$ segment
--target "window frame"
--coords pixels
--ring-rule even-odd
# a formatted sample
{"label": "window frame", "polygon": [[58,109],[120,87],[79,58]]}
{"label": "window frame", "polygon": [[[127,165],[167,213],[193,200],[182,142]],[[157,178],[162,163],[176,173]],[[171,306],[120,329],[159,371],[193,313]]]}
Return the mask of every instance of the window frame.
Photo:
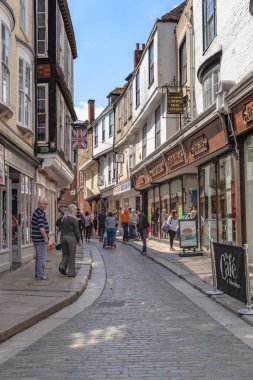
{"label": "window frame", "polygon": [[[216,93],[217,93],[219,85],[220,75],[220,65],[217,65],[212,68],[203,76],[202,83],[203,104],[203,109],[204,111],[211,107],[215,102],[217,97]],[[211,87],[206,90],[205,89],[205,83],[206,85],[208,79],[211,75],[211,79],[212,83]],[[210,92],[211,90],[211,101],[209,102],[207,102],[207,93]],[[217,72],[218,75],[217,76],[218,78],[217,83],[214,83],[214,76]],[[215,94],[215,89],[217,90]]]}
{"label": "window frame", "polygon": [[149,87],[154,81],[154,40],[150,43],[149,50]]}
{"label": "window frame", "polygon": [[102,118],[102,141],[104,144],[105,140],[105,118]]}
{"label": "window frame", "polygon": [[[217,21],[216,4],[216,0],[202,0],[202,10],[203,38],[203,52],[205,52],[211,44],[217,34]],[[208,10],[208,4],[210,8],[211,3],[212,5],[213,11],[209,15],[207,14]]]}
{"label": "window frame", "polygon": [[[10,104],[10,35],[10,31],[6,24],[2,21],[1,24],[1,47],[2,51],[1,58],[1,101],[5,104],[9,106]],[[4,29],[4,39],[3,36],[3,27]],[[5,82],[5,87],[4,85]]]}
{"label": "window frame", "polygon": [[180,81],[180,85],[182,86],[186,83],[187,79],[187,61],[186,42],[186,36],[185,36],[182,41],[179,48],[179,57]]}
{"label": "window frame", "polygon": [[[37,84],[37,110],[36,125],[36,129],[37,141],[38,145],[47,143],[48,141],[48,84],[44,83],[42,84]],[[39,127],[38,117],[40,114],[43,115],[45,114],[45,138],[44,140],[40,140],[38,137],[38,125]],[[39,98],[39,93],[38,89],[40,88],[44,88],[45,92],[44,102],[45,104],[45,111],[43,112],[38,112],[39,108],[38,106],[38,102],[42,100],[42,99]]]}
{"label": "window frame", "polygon": [[[18,124],[32,131],[32,68],[29,62],[26,61],[23,57],[19,56],[18,59]],[[22,60],[22,87],[21,84],[21,75],[20,68],[21,70],[20,64]],[[29,79],[27,73],[27,69],[29,72]]]}
{"label": "window frame", "polygon": [[94,127],[94,147],[95,149],[98,145],[98,125],[97,123]]}
{"label": "window frame", "polygon": [[140,104],[140,74],[139,69],[136,74],[135,82],[136,90],[136,108],[138,108]]}
{"label": "window frame", "polygon": [[142,160],[146,158],[147,156],[147,124],[145,124],[142,129]]}
{"label": "window frame", "polygon": [[[161,106],[159,105],[155,111],[155,149],[159,148],[161,144]],[[159,118],[158,115],[158,111],[159,113]]]}
{"label": "window frame", "polygon": [[[43,57],[48,56],[48,10],[47,1],[45,0],[37,0],[36,5],[36,38],[37,50],[37,54],[39,57]],[[44,14],[45,16],[45,21],[43,25],[39,25],[38,18],[39,14]],[[38,4],[41,1],[43,1],[45,6],[45,11],[43,12],[38,12],[39,7]],[[45,46],[43,54],[42,52],[39,52],[39,42],[41,42],[44,41]],[[39,39],[39,29],[44,29],[45,39]]]}
{"label": "window frame", "polygon": [[20,24],[19,22],[20,27],[23,31],[26,35],[27,33],[28,24],[27,19],[27,9],[28,11],[27,4],[27,0],[20,0]]}
{"label": "window frame", "polygon": [[113,134],[114,118],[114,114],[115,113],[111,112],[109,114],[109,136],[110,138]]}

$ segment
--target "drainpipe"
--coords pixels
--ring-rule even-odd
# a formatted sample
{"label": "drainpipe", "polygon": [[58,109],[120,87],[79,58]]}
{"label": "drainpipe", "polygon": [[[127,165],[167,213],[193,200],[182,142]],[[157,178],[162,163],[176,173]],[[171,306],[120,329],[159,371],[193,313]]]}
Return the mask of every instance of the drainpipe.
{"label": "drainpipe", "polygon": [[195,74],[194,50],[194,36],[193,19],[192,11],[191,9],[183,14],[185,15],[187,22],[187,26],[189,30],[190,44],[190,111],[191,121],[194,120],[195,116],[195,100],[194,96],[195,78],[194,74]]}

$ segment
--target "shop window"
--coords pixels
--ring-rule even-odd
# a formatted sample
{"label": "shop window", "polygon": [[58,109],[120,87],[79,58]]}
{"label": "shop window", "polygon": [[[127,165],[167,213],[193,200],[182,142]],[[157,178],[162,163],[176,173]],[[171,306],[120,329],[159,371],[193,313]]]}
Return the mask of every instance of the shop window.
{"label": "shop window", "polygon": [[10,221],[8,217],[8,191],[7,187],[8,182],[7,175],[5,177],[5,186],[1,186],[0,189],[0,251],[9,248],[9,237],[8,233],[10,228],[9,225]]}
{"label": "shop window", "polygon": [[235,157],[231,155],[219,160],[218,165],[218,231],[218,238],[219,242],[230,244],[236,244],[236,232],[237,228],[236,221],[236,192],[235,185],[236,181],[235,170]]}
{"label": "shop window", "polygon": [[172,209],[177,211],[178,219],[182,219],[183,213],[183,208],[182,189],[182,180],[180,179],[175,179],[177,180],[173,180],[170,185],[170,193],[171,197],[170,202],[170,213]]}
{"label": "shop window", "polygon": [[32,213],[33,212],[32,207],[32,180],[26,176],[25,175],[21,175],[20,181],[21,185],[21,221],[22,241],[22,245],[30,244],[32,243],[30,229]]}
{"label": "shop window", "polygon": [[244,150],[245,170],[245,193],[246,215],[246,241],[248,245],[249,249],[248,249],[250,257],[250,262],[253,263],[253,237],[252,228],[253,220],[252,222],[253,208],[253,136],[249,136],[245,142]]}
{"label": "shop window", "polygon": [[200,213],[199,222],[201,241],[201,245],[207,249],[209,249],[210,239],[217,241],[217,195],[216,190],[217,186],[216,179],[216,172],[215,165],[216,164],[212,163],[205,167],[200,169]]}

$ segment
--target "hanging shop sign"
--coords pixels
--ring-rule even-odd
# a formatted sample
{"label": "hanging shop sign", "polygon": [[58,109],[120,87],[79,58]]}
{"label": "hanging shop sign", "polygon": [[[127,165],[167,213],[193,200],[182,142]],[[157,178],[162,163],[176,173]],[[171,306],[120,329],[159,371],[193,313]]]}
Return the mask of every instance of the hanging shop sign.
{"label": "hanging shop sign", "polygon": [[180,90],[180,92],[167,92],[167,113],[170,114],[179,114],[183,113],[183,94]]}
{"label": "hanging shop sign", "polygon": [[72,130],[72,148],[73,150],[80,149],[87,149],[88,147],[87,132],[87,128],[79,127],[73,127]]}
{"label": "hanging shop sign", "polygon": [[124,154],[122,153],[115,153],[115,163],[124,163]]}
{"label": "hanging shop sign", "polygon": [[199,247],[198,246],[197,223],[197,220],[189,220],[185,219],[187,220],[179,220],[180,243],[180,248],[186,249]]}
{"label": "hanging shop sign", "polygon": [[149,179],[148,176],[143,173],[139,173],[141,174],[138,174],[134,176],[135,184],[135,188],[137,188],[137,189],[142,187],[149,183]]}
{"label": "hanging shop sign", "polygon": [[202,136],[193,141],[191,147],[191,153],[194,158],[200,154],[204,152],[209,150],[209,146],[207,137],[204,135],[202,135]]}
{"label": "hanging shop sign", "polygon": [[245,124],[248,124],[253,121],[253,99],[249,101],[249,102],[245,104],[245,107],[242,113],[242,117],[243,119]]}
{"label": "hanging shop sign", "polygon": [[5,158],[4,147],[1,143],[0,146],[0,185],[6,186],[5,185]]}
{"label": "hanging shop sign", "polygon": [[243,302],[247,301],[246,300],[246,291],[245,268],[245,256],[244,249],[240,247],[224,244],[214,242],[213,244],[215,261],[216,272],[217,282],[217,289]]}
{"label": "hanging shop sign", "polygon": [[184,163],[184,154],[182,150],[180,150],[171,155],[167,158],[167,162],[170,169],[172,169],[180,164]]}

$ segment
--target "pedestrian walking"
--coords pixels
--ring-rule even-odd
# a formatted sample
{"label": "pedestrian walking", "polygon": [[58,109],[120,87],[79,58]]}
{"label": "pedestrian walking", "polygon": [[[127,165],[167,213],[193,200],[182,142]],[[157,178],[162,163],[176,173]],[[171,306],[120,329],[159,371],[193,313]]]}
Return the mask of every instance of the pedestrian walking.
{"label": "pedestrian walking", "polygon": [[84,217],[83,212],[82,214],[79,207],[77,207],[76,217],[78,221],[79,230],[81,238],[82,242],[83,241],[83,237],[84,223]]}
{"label": "pedestrian walking", "polygon": [[144,254],[147,252],[147,245],[146,240],[147,242],[148,227],[149,225],[147,216],[146,216],[142,210],[139,210],[137,213],[138,217],[138,221],[137,228],[141,238],[143,245],[143,247],[141,253]]}
{"label": "pedestrian walking", "polygon": [[128,241],[128,231],[129,217],[129,213],[127,208],[125,208],[123,212],[121,214],[121,222],[123,230],[123,241]]}
{"label": "pedestrian walking", "polygon": [[132,211],[129,218],[129,238],[131,239],[135,239],[136,235],[136,228],[139,220],[138,215],[137,215],[135,210],[132,210]]}
{"label": "pedestrian walking", "polygon": [[177,232],[178,226],[178,222],[177,211],[175,210],[171,210],[171,213],[168,219],[168,223],[169,229],[168,231],[170,239],[170,250],[175,251],[174,247],[173,246],[174,239]]}
{"label": "pedestrian walking", "polygon": [[84,222],[85,238],[86,242],[89,242],[90,240],[91,233],[92,227],[92,220],[89,212],[87,211],[86,210],[84,218]]}
{"label": "pedestrian walking", "polygon": [[32,239],[35,249],[36,254],[35,257],[35,278],[38,280],[45,280],[48,278],[45,274],[45,261],[48,243],[49,243],[49,227],[45,212],[48,205],[48,202],[46,198],[38,200],[38,206],[32,215],[31,227],[31,231]]}
{"label": "pedestrian walking", "polygon": [[107,231],[107,246],[113,247],[114,245],[115,238],[116,234],[116,226],[117,220],[115,216],[114,216],[112,212],[108,212],[105,223],[105,227]]}
{"label": "pedestrian walking", "polygon": [[93,227],[95,236],[97,236],[97,227],[98,223],[97,220],[97,216],[95,213],[93,221]]}
{"label": "pedestrian walking", "polygon": [[103,237],[105,230],[105,221],[107,216],[106,215],[104,209],[102,209],[100,213],[98,215],[98,229],[99,241],[103,241]]}
{"label": "pedestrian walking", "polygon": [[64,209],[60,208],[59,211],[60,216],[59,217],[56,221],[57,233],[57,239],[56,248],[57,250],[61,250],[61,225],[62,219],[65,213]]}
{"label": "pedestrian walking", "polygon": [[76,215],[77,209],[76,205],[72,204],[68,206],[68,207],[62,220],[61,229],[62,254],[62,259],[59,265],[59,269],[60,273],[64,275],[68,275],[68,277],[75,277],[77,273],[75,267],[76,245],[79,243],[80,248],[82,246],[82,242],[77,219]]}

